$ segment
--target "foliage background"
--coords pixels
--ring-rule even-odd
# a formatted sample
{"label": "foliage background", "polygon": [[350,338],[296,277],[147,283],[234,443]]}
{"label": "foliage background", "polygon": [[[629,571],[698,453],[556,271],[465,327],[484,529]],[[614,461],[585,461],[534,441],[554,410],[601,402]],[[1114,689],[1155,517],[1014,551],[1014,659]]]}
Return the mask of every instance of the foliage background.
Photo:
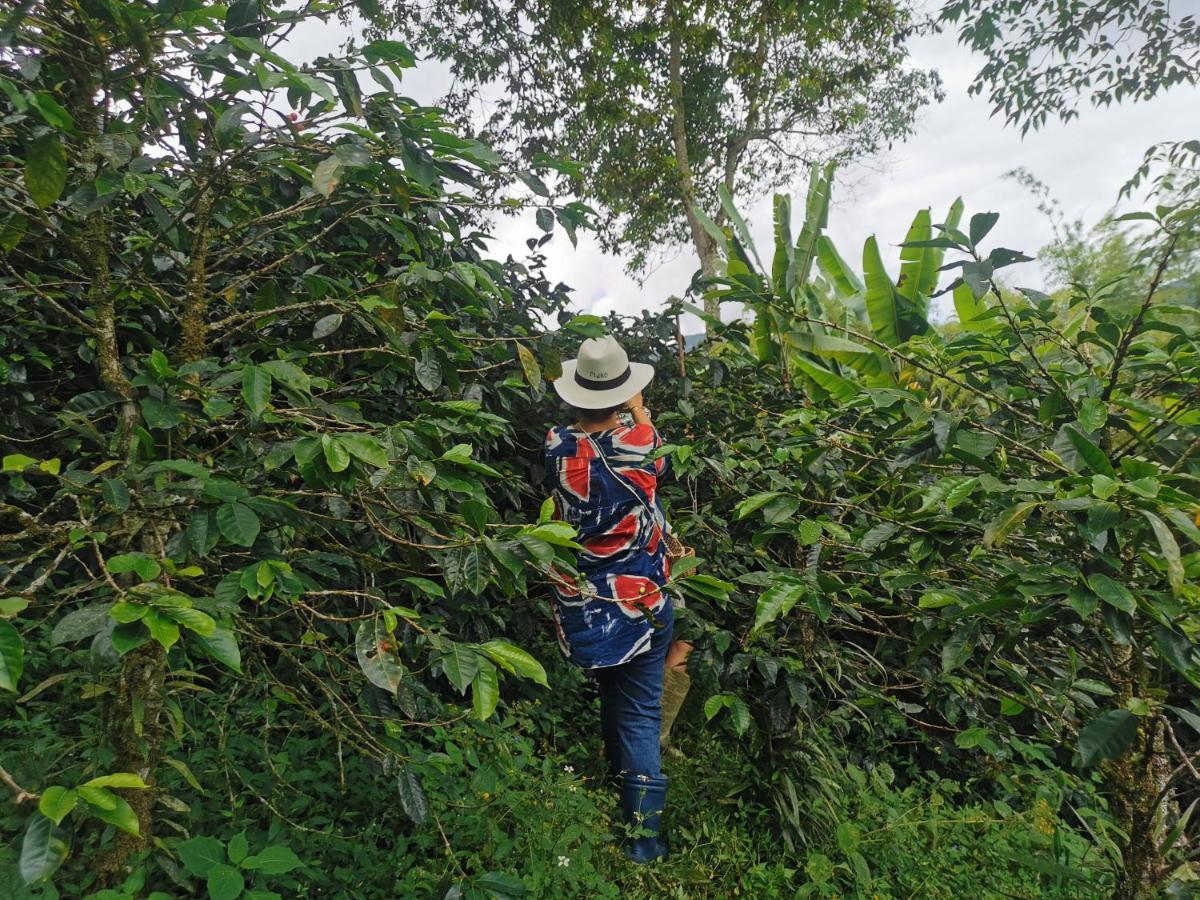
{"label": "foliage background", "polygon": [[[608,324],[569,313],[567,289],[543,278],[537,245],[571,238],[592,213],[534,192],[540,236],[526,261],[488,259],[480,218],[554,168],[520,169],[399,89],[412,53],[388,38],[299,69],[276,49],[301,12],[264,3],[24,5],[4,25],[0,177],[4,450],[0,635],[5,888],[16,896],[287,895],[305,891],[357,896],[955,895],[987,878],[999,896],[1185,896],[1193,879],[1197,668],[1197,374],[1194,205],[1178,188],[1141,221],[1108,224],[1101,247],[1077,237],[1055,248],[1073,282],[1053,296],[1012,289],[994,274],[1028,258],[986,242],[995,215],[918,212],[893,283],[872,237],[853,267],[823,233],[832,173],[815,169],[802,211],[777,198],[774,253],[760,257],[729,193],[703,225],[719,256],[706,298],[752,310],[680,362],[674,312]],[[571,568],[571,530],[542,513],[540,442],[555,413],[545,387],[580,338],[607,327],[660,369],[652,398],[679,480],[667,490],[673,519],[700,552],[700,569],[678,573],[697,684],[671,758],[673,862],[645,871],[620,864],[611,797],[599,789],[594,697],[584,678],[559,658],[549,630],[547,579]],[[952,289],[959,324],[940,332],[927,322],[931,296]]]}

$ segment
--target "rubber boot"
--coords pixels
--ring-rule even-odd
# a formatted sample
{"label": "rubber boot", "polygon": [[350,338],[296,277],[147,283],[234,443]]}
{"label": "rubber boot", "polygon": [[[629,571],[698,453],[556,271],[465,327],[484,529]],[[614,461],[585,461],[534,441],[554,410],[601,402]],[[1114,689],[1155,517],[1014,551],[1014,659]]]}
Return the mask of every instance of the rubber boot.
{"label": "rubber boot", "polygon": [[634,835],[625,839],[623,849],[627,859],[642,865],[668,856],[668,846],[660,839],[661,821],[667,789],[667,780],[665,776],[653,777],[642,775],[626,774],[622,780],[621,793],[621,808],[624,821],[634,831]]}
{"label": "rubber boot", "polygon": [[691,679],[686,669],[667,665],[664,670],[661,709],[662,721],[660,739],[660,746],[665,747],[669,744],[670,732],[690,688]]}

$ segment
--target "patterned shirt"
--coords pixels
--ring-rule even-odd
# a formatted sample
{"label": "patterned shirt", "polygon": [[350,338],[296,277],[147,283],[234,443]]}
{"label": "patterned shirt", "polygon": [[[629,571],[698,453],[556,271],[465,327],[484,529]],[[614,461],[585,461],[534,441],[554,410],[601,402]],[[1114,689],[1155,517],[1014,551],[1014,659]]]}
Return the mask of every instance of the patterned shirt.
{"label": "patterned shirt", "polygon": [[[556,517],[576,527],[583,550],[577,553],[577,567],[583,578],[583,590],[568,577],[554,580],[554,613],[560,646],[570,661],[586,669],[623,664],[649,647],[653,627],[645,612],[660,610],[667,599],[662,589],[669,577],[669,563],[666,557],[665,518],[657,490],[658,478],[666,472],[667,459],[649,460],[645,458],[664,441],[651,424],[632,425],[589,434],[576,427],[555,427],[548,433],[544,447],[548,480],[552,486]],[[596,454],[604,453],[608,467]],[[614,477],[609,466],[622,477]]]}

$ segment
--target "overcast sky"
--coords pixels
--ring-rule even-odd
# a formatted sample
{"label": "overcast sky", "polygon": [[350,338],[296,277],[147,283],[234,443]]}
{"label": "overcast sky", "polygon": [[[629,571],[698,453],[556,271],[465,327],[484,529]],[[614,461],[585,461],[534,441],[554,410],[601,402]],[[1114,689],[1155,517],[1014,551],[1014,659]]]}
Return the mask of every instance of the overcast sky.
{"label": "overcast sky", "polygon": [[[877,234],[888,267],[898,268],[898,248],[916,210],[931,205],[936,223],[957,196],[963,196],[967,213],[996,210],[1001,217],[989,240],[1032,255],[1052,237],[1049,222],[1035,207],[1034,198],[1003,174],[1020,165],[1046,183],[1068,217],[1092,224],[1116,203],[1119,189],[1138,166],[1148,145],[1160,141],[1192,138],[1200,115],[1200,88],[1179,87],[1150,102],[1099,109],[1083,108],[1079,118],[1066,125],[1054,123],[1022,139],[1018,131],[989,116],[987,97],[968,96],[967,87],[982,61],[957,43],[952,33],[918,39],[912,46],[914,65],[940,71],[947,99],[922,111],[914,135],[864,168],[846,172],[834,191],[828,231],[845,259],[857,268],[865,238]],[[690,246],[683,247],[641,283],[624,271],[624,261],[602,252],[594,239],[581,231],[577,249],[559,231],[546,247],[550,278],[571,285],[579,311],[631,313],[660,307],[666,297],[684,292],[698,264]],[[335,51],[348,34],[338,27],[307,23],[289,39],[287,56],[299,60]],[[403,90],[420,102],[435,103],[449,83],[445,66],[430,60],[407,72]],[[525,239],[542,234],[530,216],[501,219],[494,225],[494,254],[526,256]],[[772,248],[770,198],[751,205],[739,204],[764,255]],[[1039,287],[1044,279],[1036,262],[1011,271],[1014,284]],[[807,173],[799,170],[789,192],[803,198]],[[697,323],[685,323],[685,331],[698,330]]]}

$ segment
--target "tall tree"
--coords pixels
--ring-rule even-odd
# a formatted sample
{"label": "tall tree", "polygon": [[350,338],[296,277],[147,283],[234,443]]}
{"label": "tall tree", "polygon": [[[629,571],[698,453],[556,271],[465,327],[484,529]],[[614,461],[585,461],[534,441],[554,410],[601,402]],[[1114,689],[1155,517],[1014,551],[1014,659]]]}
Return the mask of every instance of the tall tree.
{"label": "tall tree", "polygon": [[1024,132],[1041,127],[1051,116],[1067,121],[1078,116],[1079,101],[1085,97],[1095,106],[1106,106],[1118,101],[1148,99],[1173,86],[1200,82],[1200,18],[1182,14],[1179,7],[1160,0],[953,0],[944,4],[940,18],[959,29],[960,40],[987,59],[969,89],[976,95],[987,91],[995,112]]}
{"label": "tall tree", "polygon": [[905,39],[916,26],[909,4],[878,0],[804,3],[667,0],[642,6],[584,0],[493,0],[469,3],[442,0],[418,6],[399,0],[375,21],[380,30],[401,33],[413,44],[449,62],[457,81],[446,102],[463,116],[474,112],[476,101],[485,100],[485,131],[491,141],[521,152],[530,162],[547,164],[552,156],[570,157],[577,165],[559,167],[571,189],[600,208],[600,235],[604,249],[628,253],[630,271],[642,272],[680,244],[692,244],[705,276],[714,275],[718,251],[699,214],[708,209],[720,223],[719,190],[743,196],[765,193],[790,180],[803,162],[864,157],[908,133],[918,108],[939,94],[937,75],[909,67]]}

